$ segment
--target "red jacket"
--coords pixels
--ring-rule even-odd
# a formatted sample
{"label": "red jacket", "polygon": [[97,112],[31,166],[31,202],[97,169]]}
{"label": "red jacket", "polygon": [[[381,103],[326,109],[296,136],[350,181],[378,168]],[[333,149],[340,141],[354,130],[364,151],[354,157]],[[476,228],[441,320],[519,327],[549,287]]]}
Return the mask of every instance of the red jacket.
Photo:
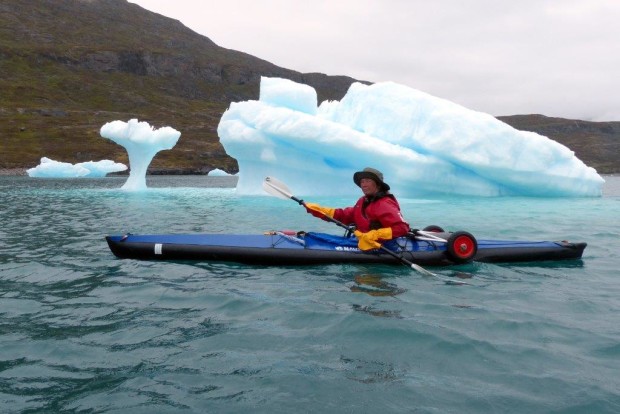
{"label": "red jacket", "polygon": [[408,223],[404,221],[400,211],[400,207],[398,202],[392,194],[387,194],[381,197],[375,197],[368,200],[366,196],[361,197],[354,206],[335,210],[334,219],[348,225],[354,224],[362,232],[366,232],[380,228],[385,228],[390,227],[392,230],[392,237],[396,238],[404,235],[410,231]]}

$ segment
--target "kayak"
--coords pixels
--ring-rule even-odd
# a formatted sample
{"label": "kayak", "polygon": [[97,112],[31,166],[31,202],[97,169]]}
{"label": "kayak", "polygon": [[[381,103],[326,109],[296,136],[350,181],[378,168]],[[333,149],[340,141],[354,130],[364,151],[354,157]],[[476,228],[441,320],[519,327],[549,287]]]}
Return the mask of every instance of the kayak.
{"label": "kayak", "polygon": [[120,258],[148,260],[162,260],[219,261],[266,265],[317,265],[343,263],[378,264],[396,264],[408,261],[419,265],[442,266],[466,263],[471,261],[497,263],[548,261],[580,259],[587,244],[564,241],[534,241],[478,240],[469,233],[463,231],[453,232],[432,232],[420,231],[416,234],[387,241],[380,249],[364,251],[357,248],[357,238],[314,232],[273,231],[263,234],[173,234],[143,235],[131,234],[106,236],[106,241],[113,254]]}

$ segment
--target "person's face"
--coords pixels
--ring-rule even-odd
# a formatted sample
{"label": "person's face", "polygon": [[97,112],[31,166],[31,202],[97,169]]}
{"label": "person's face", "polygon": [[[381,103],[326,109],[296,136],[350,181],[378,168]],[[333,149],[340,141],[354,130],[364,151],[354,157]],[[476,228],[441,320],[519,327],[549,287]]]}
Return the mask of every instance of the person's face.
{"label": "person's face", "polygon": [[360,181],[360,187],[365,195],[368,196],[372,196],[376,194],[379,190],[379,186],[378,185],[374,180],[367,178],[362,178]]}

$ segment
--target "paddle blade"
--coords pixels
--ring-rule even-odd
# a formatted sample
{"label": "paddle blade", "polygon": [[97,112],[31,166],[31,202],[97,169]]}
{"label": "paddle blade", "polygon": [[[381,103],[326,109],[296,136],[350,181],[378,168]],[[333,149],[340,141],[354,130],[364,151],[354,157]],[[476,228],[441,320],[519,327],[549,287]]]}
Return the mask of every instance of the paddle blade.
{"label": "paddle blade", "polygon": [[429,271],[418,265],[414,263],[410,263],[411,268],[419,272],[428,276],[438,276],[434,273]]}
{"label": "paddle blade", "polygon": [[416,264],[411,262],[407,262],[407,264],[409,264],[411,268],[425,275],[434,277],[440,280],[444,281],[444,283],[451,285],[469,285],[469,283],[462,281],[454,280],[442,277],[432,272],[431,272]]}
{"label": "paddle blade", "polygon": [[262,185],[264,190],[268,193],[277,197],[285,199],[292,199],[293,195],[290,191],[288,187],[284,183],[273,177],[267,176],[264,181]]}

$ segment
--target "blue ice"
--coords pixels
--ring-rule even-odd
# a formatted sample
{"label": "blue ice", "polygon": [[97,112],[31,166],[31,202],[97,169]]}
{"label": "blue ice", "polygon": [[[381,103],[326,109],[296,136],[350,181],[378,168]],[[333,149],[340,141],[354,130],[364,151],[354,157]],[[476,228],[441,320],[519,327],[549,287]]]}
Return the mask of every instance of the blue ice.
{"label": "blue ice", "polygon": [[121,163],[117,163],[111,160],[91,161],[74,164],[56,161],[46,157],[42,157],[38,166],[28,169],[27,173],[30,177],[47,178],[74,178],[81,177],[90,178],[105,177],[108,173],[119,172],[127,170],[127,166]]}
{"label": "blue ice", "polygon": [[568,148],[544,136],[531,132],[517,130],[488,114],[471,110],[457,104],[393,82],[386,82],[369,85],[354,82],[341,101],[326,101],[317,106],[317,93],[312,87],[283,79],[262,77],[259,100],[232,103],[221,119],[218,128],[219,139],[229,155],[237,159],[240,171],[237,192],[243,194],[262,194],[262,180],[267,176],[274,176],[290,185],[300,195],[357,195],[359,191],[352,182],[353,173],[368,166],[381,170],[394,193],[404,196],[453,194],[483,196],[601,196],[604,179],[592,168],[587,166]]}
{"label": "blue ice", "polygon": [[105,138],[109,139],[122,146],[127,150],[130,166],[130,174],[126,182],[121,188],[125,190],[136,191],[147,189],[146,180],[146,173],[149,165],[156,154],[162,150],[172,149],[176,144],[181,134],[181,133],[173,128],[168,126],[156,129],[151,126],[146,122],[141,122],[136,119],[132,119],[127,122],[119,120],[109,122],[102,126],[100,130],[100,135]]}

